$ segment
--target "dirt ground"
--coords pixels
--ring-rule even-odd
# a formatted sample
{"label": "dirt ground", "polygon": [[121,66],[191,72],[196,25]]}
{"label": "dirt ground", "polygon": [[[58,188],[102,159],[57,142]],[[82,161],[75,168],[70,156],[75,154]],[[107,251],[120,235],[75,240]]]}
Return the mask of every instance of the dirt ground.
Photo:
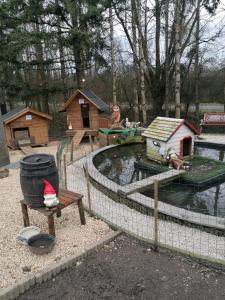
{"label": "dirt ground", "polygon": [[225,299],[225,273],[208,268],[190,259],[167,252],[161,252],[157,253],[151,250],[150,246],[131,239],[125,236],[120,236],[114,241],[89,255],[87,258],[77,263],[74,267],[63,272],[41,285],[37,285],[16,300],[31,300],[56,299],[60,300],[83,299],[114,299],[118,300],[135,299],[153,299],[157,300],[166,299],[189,299]]}

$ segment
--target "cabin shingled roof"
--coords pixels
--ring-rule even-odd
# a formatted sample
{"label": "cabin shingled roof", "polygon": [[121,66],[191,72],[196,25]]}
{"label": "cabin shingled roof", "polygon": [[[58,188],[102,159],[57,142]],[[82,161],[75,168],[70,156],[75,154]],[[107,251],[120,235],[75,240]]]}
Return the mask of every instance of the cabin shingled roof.
{"label": "cabin shingled roof", "polygon": [[79,93],[89,100],[92,103],[102,112],[108,114],[110,113],[110,109],[108,105],[100,98],[96,95],[90,90],[85,89],[79,90],[80,89],[76,90],[64,104],[63,108],[58,111],[63,112],[64,112],[70,104],[78,94]]}
{"label": "cabin shingled roof", "polygon": [[3,122],[7,120],[8,119],[9,119],[15,115],[21,112],[25,109],[25,106],[19,106],[15,108],[7,113],[3,115],[2,116],[2,120]]}
{"label": "cabin shingled roof", "polygon": [[87,97],[95,104],[97,108],[101,110],[102,112],[106,112],[106,113],[110,111],[109,106],[100,98],[91,91],[89,90],[81,90],[82,93]]}
{"label": "cabin shingled roof", "polygon": [[180,127],[184,124],[191,130],[196,134],[199,134],[198,130],[196,129],[188,123],[183,119],[169,118],[161,117],[157,117],[149,126],[143,133],[142,136],[162,141],[167,142],[178,129]]}
{"label": "cabin shingled roof", "polygon": [[29,112],[39,116],[47,119],[52,120],[52,117],[44,113],[40,112],[37,111],[29,107],[21,106],[19,106],[15,108],[7,113],[3,115],[2,116],[2,120],[5,124],[9,123],[15,119],[16,119],[18,114],[18,118],[19,117],[24,113],[29,113]]}

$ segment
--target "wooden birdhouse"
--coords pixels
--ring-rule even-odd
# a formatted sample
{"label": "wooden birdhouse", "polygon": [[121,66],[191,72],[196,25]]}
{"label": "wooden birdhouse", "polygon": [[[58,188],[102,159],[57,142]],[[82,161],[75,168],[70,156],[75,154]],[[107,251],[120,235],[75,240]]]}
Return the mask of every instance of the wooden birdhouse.
{"label": "wooden birdhouse", "polygon": [[166,162],[167,156],[169,151],[173,151],[173,152],[178,154],[181,159],[191,156],[193,153],[195,135],[199,135],[199,131],[183,119],[169,118],[161,117],[157,117],[149,126],[143,133],[142,136],[146,137],[147,156],[148,158],[157,162],[162,163]]}
{"label": "wooden birdhouse", "polygon": [[49,127],[49,123],[52,119],[52,117],[44,113],[40,112],[28,107],[18,107],[3,115],[2,118],[5,133],[6,141],[8,147],[17,148],[19,143],[21,145],[23,144],[38,145],[46,145],[49,140],[49,135],[48,131]]}
{"label": "wooden birdhouse", "polygon": [[81,90],[77,89],[72,95],[65,103],[63,107],[59,112],[67,112],[67,117],[68,129],[74,131],[78,130],[82,130],[91,132],[92,131],[96,131],[100,128],[108,128],[110,124],[110,110],[108,105],[100,98],[91,91],[89,90]]}

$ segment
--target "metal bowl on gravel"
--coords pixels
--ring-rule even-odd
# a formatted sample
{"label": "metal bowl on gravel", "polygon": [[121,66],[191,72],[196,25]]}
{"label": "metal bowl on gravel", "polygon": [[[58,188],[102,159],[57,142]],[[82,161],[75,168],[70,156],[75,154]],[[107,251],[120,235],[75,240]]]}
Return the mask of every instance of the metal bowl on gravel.
{"label": "metal bowl on gravel", "polygon": [[47,234],[40,234],[30,237],[27,242],[29,248],[33,253],[38,254],[45,254],[51,252],[55,244],[55,237],[51,235]]}
{"label": "metal bowl on gravel", "polygon": [[35,226],[30,226],[26,227],[20,230],[20,231],[17,237],[17,240],[26,245],[29,238],[30,238],[36,235],[40,234],[41,230],[39,227]]}

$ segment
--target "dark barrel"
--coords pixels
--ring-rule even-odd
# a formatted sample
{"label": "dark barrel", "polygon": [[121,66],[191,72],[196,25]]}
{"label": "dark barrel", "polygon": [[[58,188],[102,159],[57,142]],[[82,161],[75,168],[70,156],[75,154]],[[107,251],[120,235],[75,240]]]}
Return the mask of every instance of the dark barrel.
{"label": "dark barrel", "polygon": [[58,172],[56,166],[54,156],[49,154],[33,154],[24,157],[20,162],[20,180],[22,192],[24,196],[24,200],[27,205],[31,207],[36,208],[44,207],[44,196],[43,198],[44,185],[43,180],[45,179],[49,181],[54,188],[58,195],[59,181],[58,176]]}

